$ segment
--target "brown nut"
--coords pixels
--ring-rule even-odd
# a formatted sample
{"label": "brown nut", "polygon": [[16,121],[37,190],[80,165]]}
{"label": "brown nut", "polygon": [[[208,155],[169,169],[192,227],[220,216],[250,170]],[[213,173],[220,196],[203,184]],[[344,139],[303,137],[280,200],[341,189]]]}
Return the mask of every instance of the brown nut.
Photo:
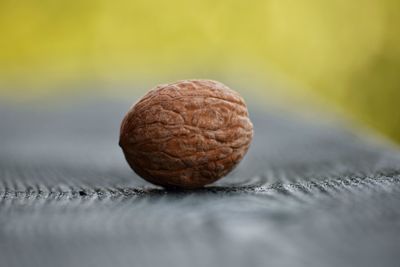
{"label": "brown nut", "polygon": [[130,166],[137,174],[151,183],[165,187],[188,188],[198,188],[218,180],[232,170],[241,160],[249,148],[253,135],[253,126],[249,118],[246,105],[242,97],[236,92],[219,82],[208,80],[183,80],[172,84],[160,85],[150,91],[129,110],[122,122],[119,143]]}

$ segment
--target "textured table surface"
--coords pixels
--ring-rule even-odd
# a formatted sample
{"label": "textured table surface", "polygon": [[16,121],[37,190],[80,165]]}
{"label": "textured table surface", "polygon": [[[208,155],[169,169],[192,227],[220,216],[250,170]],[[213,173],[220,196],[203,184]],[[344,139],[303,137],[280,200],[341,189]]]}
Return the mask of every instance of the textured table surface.
{"label": "textured table surface", "polygon": [[351,133],[336,123],[318,122],[275,111],[252,111],[251,115],[255,126],[255,138],[247,157],[234,172],[211,187],[196,191],[166,192],[139,179],[128,167],[118,146],[119,123],[129,105],[122,103],[93,101],[53,110],[22,108],[0,105],[0,266],[60,266],[150,266],[399,266],[400,258],[400,151]]}

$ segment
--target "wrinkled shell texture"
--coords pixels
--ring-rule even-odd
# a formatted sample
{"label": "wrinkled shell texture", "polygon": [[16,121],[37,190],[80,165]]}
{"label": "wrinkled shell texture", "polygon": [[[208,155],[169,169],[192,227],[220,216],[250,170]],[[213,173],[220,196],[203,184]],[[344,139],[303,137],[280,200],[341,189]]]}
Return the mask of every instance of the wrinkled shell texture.
{"label": "wrinkled shell texture", "polygon": [[241,160],[249,148],[253,135],[253,126],[249,118],[246,105],[242,97],[237,93],[221,83],[208,80],[186,80],[170,84],[158,86],[150,91],[131,108],[122,121],[120,137],[120,145],[131,168],[144,179],[154,184],[166,187],[189,188],[197,188],[213,182],[230,172]]}

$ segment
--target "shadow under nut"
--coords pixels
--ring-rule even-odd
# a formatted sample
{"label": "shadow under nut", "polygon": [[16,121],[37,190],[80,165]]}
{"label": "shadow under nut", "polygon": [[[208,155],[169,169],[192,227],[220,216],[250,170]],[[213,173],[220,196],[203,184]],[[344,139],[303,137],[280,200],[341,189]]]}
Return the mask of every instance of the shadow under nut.
{"label": "shadow under nut", "polygon": [[253,126],[249,118],[246,105],[242,97],[236,92],[219,82],[208,80],[184,80],[172,84],[160,85],[151,90],[134,105],[125,116],[121,124],[120,139],[119,143],[130,166],[138,175],[151,183],[165,187],[186,188],[198,188],[216,181],[231,171],[241,160],[247,152],[253,137]]}

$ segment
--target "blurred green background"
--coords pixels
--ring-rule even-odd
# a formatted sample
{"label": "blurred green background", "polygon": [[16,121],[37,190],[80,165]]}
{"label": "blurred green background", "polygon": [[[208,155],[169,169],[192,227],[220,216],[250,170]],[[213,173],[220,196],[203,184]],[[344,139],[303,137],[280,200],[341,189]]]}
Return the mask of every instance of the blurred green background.
{"label": "blurred green background", "polygon": [[[117,86],[113,84],[141,84],[144,90],[149,86],[178,79],[193,78],[209,78],[218,79],[228,84],[238,82],[243,88],[248,84],[249,93],[266,98],[277,93],[290,97],[308,99],[315,98],[375,129],[396,141],[400,142],[400,112],[398,108],[400,97],[400,0],[334,0],[330,1],[312,0],[258,0],[248,1],[204,0],[200,1],[178,0],[130,0],[83,0],[79,1],[67,0],[52,1],[46,0],[0,0],[0,99],[23,102],[83,92],[124,96],[131,87]],[[270,86],[271,81],[291,86]]]}

